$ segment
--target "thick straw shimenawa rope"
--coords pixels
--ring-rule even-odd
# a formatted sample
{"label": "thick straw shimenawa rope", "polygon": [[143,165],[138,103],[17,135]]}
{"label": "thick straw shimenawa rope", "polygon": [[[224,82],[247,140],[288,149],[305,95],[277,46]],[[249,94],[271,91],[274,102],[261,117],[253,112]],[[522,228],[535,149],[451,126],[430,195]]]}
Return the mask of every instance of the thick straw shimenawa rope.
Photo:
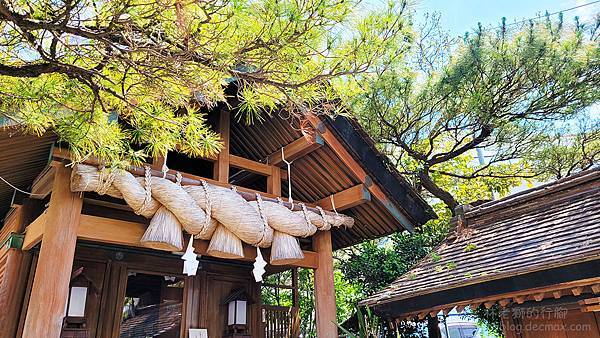
{"label": "thick straw shimenawa rope", "polygon": [[[228,240],[233,246],[213,244],[221,250],[235,250],[235,253],[224,251],[224,255],[238,256],[240,239],[246,243],[260,247],[273,246],[271,261],[289,261],[302,258],[300,247],[295,237],[305,237],[314,234],[317,228],[325,230],[333,226],[339,226],[351,218],[341,215],[326,214],[320,209],[318,213],[307,210],[306,206],[302,204],[302,210],[295,212],[280,204],[263,200],[260,195],[255,196],[257,201],[247,201],[234,190],[216,186],[203,182],[198,186],[189,185],[181,187],[181,173],[177,175],[176,183],[160,177],[153,177],[148,167],[143,178],[135,178],[130,172],[99,170],[91,165],[75,165],[71,179],[71,191],[93,191],[105,193],[111,196],[125,199],[135,212],[148,218],[153,218],[161,206],[164,210],[160,212],[162,221],[174,223],[168,227],[169,231],[182,226],[187,232],[201,239],[211,239],[218,226],[223,226],[218,236]],[[172,240],[171,246],[180,247],[179,237],[167,236],[167,240]]]}

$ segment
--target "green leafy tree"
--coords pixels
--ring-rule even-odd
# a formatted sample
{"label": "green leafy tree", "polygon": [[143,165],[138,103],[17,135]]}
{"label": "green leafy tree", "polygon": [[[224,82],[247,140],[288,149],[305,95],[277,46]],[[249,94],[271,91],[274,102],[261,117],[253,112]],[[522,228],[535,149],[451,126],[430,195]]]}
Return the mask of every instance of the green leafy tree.
{"label": "green leafy tree", "polygon": [[[53,131],[70,146],[76,160],[92,154],[108,161],[140,160],[147,155],[160,155],[175,148],[184,153],[194,156],[217,152],[220,147],[219,137],[206,126],[202,113],[220,103],[233,103],[248,122],[283,106],[292,116],[301,116],[307,112],[330,113],[336,107],[319,104],[336,96],[337,91],[344,88],[338,78],[369,72],[398,57],[399,46],[410,42],[411,30],[405,19],[406,2],[394,2],[380,10],[359,15],[360,1],[320,0],[199,1],[79,0],[49,1],[0,0],[0,116],[35,133]],[[227,97],[226,88],[233,81],[237,88],[235,98]],[[131,144],[143,145],[142,150],[133,151]]]}
{"label": "green leafy tree", "polygon": [[400,275],[406,272],[423,257],[429,253],[433,247],[443,239],[447,232],[446,222],[430,222],[413,234],[405,233],[398,233],[381,240],[372,240],[340,251],[336,253],[341,270],[346,278],[359,287],[363,296],[379,290],[393,282]]}
{"label": "green leafy tree", "polygon": [[[540,151],[560,123],[587,114],[589,107],[598,102],[600,95],[600,49],[598,45],[598,25],[586,26],[577,23],[573,28],[563,25],[562,19],[526,23],[511,32],[505,24],[498,30],[488,30],[481,28],[459,41],[448,40],[435,17],[424,25],[406,62],[387,69],[377,76],[366,76],[352,104],[362,123],[381,146],[393,158],[404,173],[412,177],[416,186],[443,202],[452,210],[462,202],[446,183],[453,180],[473,180],[531,178],[543,173],[544,156],[553,154],[550,150],[546,153]],[[588,167],[598,159],[596,151],[589,152],[588,146],[581,147],[578,141],[589,144],[594,137],[582,137],[568,147],[582,155],[570,157],[577,162],[569,165],[573,170]],[[458,162],[470,160],[477,149],[487,149],[492,155],[479,165],[454,165]],[[523,161],[535,153],[538,160],[530,162]],[[597,135],[598,124],[593,131],[586,130],[586,135]],[[540,163],[540,168],[531,167]]]}
{"label": "green leafy tree", "polygon": [[573,121],[574,126],[567,126],[556,131],[548,133],[545,137],[545,142],[537,149],[525,157],[540,175],[540,179],[559,179],[570,175],[576,172],[596,166],[600,163],[600,118],[592,118],[584,121]]}
{"label": "green leafy tree", "polygon": [[[346,278],[358,284],[365,295],[381,289],[406,272],[445,238],[454,208],[461,204],[503,196],[524,182],[559,178],[599,164],[599,122],[590,109],[600,100],[600,49],[598,45],[598,22],[589,27],[576,22],[572,27],[563,24],[561,16],[557,21],[528,22],[509,31],[504,22],[499,30],[482,28],[458,40],[449,39],[439,24],[439,16],[433,15],[419,29],[411,51],[403,62],[387,68],[376,76],[364,76],[353,82],[355,96],[346,98],[357,113],[360,121],[397,166],[428,199],[440,217],[411,234],[397,234],[382,240],[365,243],[346,250],[339,258],[339,265]],[[493,332],[499,333],[497,313],[480,308],[474,315]]]}

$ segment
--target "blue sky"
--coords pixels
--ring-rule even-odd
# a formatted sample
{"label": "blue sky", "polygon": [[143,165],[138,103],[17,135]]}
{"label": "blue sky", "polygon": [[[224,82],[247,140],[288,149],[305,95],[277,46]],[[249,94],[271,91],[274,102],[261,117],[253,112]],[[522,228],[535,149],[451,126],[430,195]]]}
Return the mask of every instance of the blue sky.
{"label": "blue sky", "polygon": [[[547,11],[551,13],[592,2],[595,0],[495,0],[490,1],[474,0],[416,0],[412,6],[417,12],[417,19],[425,12],[440,12],[443,26],[447,28],[452,35],[462,36],[465,32],[477,27],[477,23],[481,22],[484,26],[495,26],[499,24],[502,17],[506,17],[508,23],[534,17]],[[580,18],[580,22],[589,21],[600,12],[600,2],[566,12],[564,14],[565,21],[570,23],[577,14]]]}

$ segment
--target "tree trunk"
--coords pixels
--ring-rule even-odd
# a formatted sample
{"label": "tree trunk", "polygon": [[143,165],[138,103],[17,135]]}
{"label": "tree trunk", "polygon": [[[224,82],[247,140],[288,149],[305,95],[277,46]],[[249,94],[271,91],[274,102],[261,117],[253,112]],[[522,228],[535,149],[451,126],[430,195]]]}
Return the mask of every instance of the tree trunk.
{"label": "tree trunk", "polygon": [[451,194],[440,187],[432,180],[427,169],[424,169],[418,172],[420,182],[423,187],[432,194],[436,197],[443,201],[450,209],[454,216],[454,209],[460,204],[456,200]]}

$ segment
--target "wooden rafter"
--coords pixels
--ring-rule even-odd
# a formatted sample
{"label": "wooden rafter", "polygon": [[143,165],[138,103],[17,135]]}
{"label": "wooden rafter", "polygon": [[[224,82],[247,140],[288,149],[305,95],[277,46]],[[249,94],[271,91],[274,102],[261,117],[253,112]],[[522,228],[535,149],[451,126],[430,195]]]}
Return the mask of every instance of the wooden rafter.
{"label": "wooden rafter", "polygon": [[[315,150],[321,147],[324,143],[323,138],[317,132],[313,135],[305,135],[298,139],[283,147],[284,158],[288,161],[292,161],[306,155]],[[279,165],[283,163],[282,152],[279,150],[268,156],[266,162],[272,165]]]}
{"label": "wooden rafter", "polygon": [[324,140],[327,144],[331,148],[347,167],[362,183],[367,185],[369,191],[400,224],[408,231],[413,232],[414,230],[412,223],[404,213],[389,199],[387,195],[379,185],[375,183],[369,184],[373,180],[357,161],[353,157],[346,148],[328,127],[324,125],[318,116],[314,115],[308,115],[307,120],[314,128],[320,132]]}
{"label": "wooden rafter", "polygon": [[498,301],[498,303],[501,307],[505,307],[512,302],[511,301],[511,300],[507,298],[508,299],[503,299]]}
{"label": "wooden rafter", "polygon": [[[337,211],[341,211],[362,204],[371,200],[371,195],[369,192],[367,187],[363,184],[359,184],[357,185],[320,200],[315,203],[317,205],[327,210],[333,210],[333,206],[334,204]],[[333,205],[332,203],[333,198]]]}
{"label": "wooden rafter", "polygon": [[581,307],[582,312],[600,312],[600,297],[592,297],[594,298],[589,298],[581,300],[578,303]]}

